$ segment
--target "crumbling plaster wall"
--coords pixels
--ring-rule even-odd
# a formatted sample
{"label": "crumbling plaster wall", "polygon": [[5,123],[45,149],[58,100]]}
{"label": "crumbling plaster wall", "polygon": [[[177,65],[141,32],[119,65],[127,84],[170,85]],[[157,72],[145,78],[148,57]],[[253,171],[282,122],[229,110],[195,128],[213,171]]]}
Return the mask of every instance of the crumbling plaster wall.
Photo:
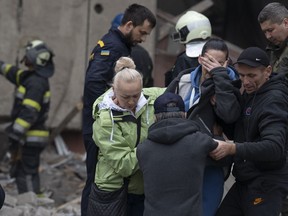
{"label": "crumbling plaster wall", "polygon": [[[137,3],[145,5],[155,13],[157,1],[153,0],[119,0],[115,1],[109,0],[39,0],[0,0],[0,59],[5,62],[14,64],[22,58],[24,52],[23,47],[29,39],[39,39],[43,40],[51,47],[55,54],[54,58],[56,69],[54,76],[50,79],[51,87],[52,100],[48,123],[48,127],[56,127],[82,98],[85,71],[89,54],[99,39],[108,31],[111,21],[117,13],[124,11],[127,6],[133,3]],[[4,77],[0,77],[0,117],[4,117],[9,116],[13,101],[13,97],[14,87]],[[155,38],[155,29],[144,45],[153,57],[154,56]],[[81,129],[81,111],[70,122],[67,127],[69,129]],[[98,10],[98,14],[95,10],[96,5]],[[23,65],[18,66],[24,69]]]}

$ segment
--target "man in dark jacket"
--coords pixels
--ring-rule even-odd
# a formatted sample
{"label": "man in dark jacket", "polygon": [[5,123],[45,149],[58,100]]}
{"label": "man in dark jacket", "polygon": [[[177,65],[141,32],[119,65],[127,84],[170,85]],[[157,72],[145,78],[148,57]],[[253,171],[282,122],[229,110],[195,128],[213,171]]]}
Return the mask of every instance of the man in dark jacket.
{"label": "man in dark jacket", "polygon": [[[143,76],[143,87],[153,87],[154,82],[152,74],[153,68],[153,62],[148,51],[142,46],[138,44],[136,44],[136,45],[132,47],[131,53],[131,57],[133,60],[136,66],[136,70],[140,72]],[[124,14],[122,13],[118,13],[114,18],[111,23],[111,27],[114,28],[118,28],[121,24],[122,19]]]}
{"label": "man in dark jacket", "polygon": [[268,55],[270,58],[270,63],[273,67],[273,72],[288,73],[288,9],[282,4],[278,2],[273,2],[266,5],[258,15],[258,21],[263,32],[266,38],[269,42],[266,48]]}
{"label": "man in dark jacket", "polygon": [[[270,63],[273,68],[273,72],[282,73],[288,74],[288,9],[284,5],[279,2],[273,2],[266,5],[261,11],[258,16],[258,21],[263,32],[266,38],[269,42],[266,48],[267,53],[270,58]],[[288,216],[288,196],[283,204],[282,216]],[[286,0],[286,6],[288,5]]]}
{"label": "man in dark jacket", "polygon": [[137,150],[137,156],[139,163],[140,169],[143,173],[144,183],[145,202],[144,215],[151,216],[156,216],[160,215],[171,216],[179,215],[184,216],[193,215],[198,216],[202,216],[202,188],[204,171],[206,159],[209,152],[216,148],[217,144],[210,136],[200,132],[200,128],[197,123],[191,120],[185,119],[185,112],[184,103],[181,96],[173,93],[167,92],[157,98],[154,103],[156,122],[149,128],[148,135],[148,139],[138,145]]}
{"label": "man in dark jacket", "polygon": [[131,47],[146,40],[147,35],[149,35],[156,24],[156,19],[152,12],[147,8],[141,5],[136,4],[132,4],[125,11],[121,24],[118,28],[111,28],[107,34],[103,36],[91,53],[89,64],[86,73],[84,88],[83,103],[84,103],[83,114],[83,138],[87,156],[86,161],[87,177],[86,184],[83,190],[81,205],[81,212],[83,216],[86,214],[91,185],[94,181],[97,156],[97,152],[98,150],[92,138],[92,125],[94,121],[92,117],[92,106],[95,100],[108,89],[114,75],[114,64],[121,56],[129,56],[131,52]]}
{"label": "man in dark jacket", "polygon": [[[39,176],[40,154],[48,143],[49,139],[49,132],[45,125],[46,119],[47,121],[50,102],[50,93],[49,78],[54,74],[54,64],[52,60],[53,54],[43,41],[39,40],[33,40],[27,44],[25,51],[25,55],[22,61],[28,69],[26,70],[22,70],[17,67],[0,61],[0,73],[8,79],[16,88],[15,97],[12,112],[11,111],[12,124],[6,129],[11,145],[10,149],[11,153],[11,162],[12,164],[10,172],[11,177],[15,177],[18,190],[19,193],[24,193],[28,191],[33,190],[36,194],[40,193],[40,178]],[[27,181],[29,175],[31,178],[31,182]],[[32,184],[32,188],[28,187]]]}
{"label": "man in dark jacket", "polygon": [[210,155],[215,159],[218,160],[227,155],[234,155],[233,175],[235,176],[236,181],[227,194],[219,208],[217,214],[218,216],[239,215],[245,215],[278,216],[281,210],[282,202],[288,191],[288,168],[286,160],[287,154],[288,122],[288,88],[287,79],[281,74],[271,76],[272,68],[269,63],[269,59],[266,53],[258,47],[250,47],[243,51],[240,55],[237,61],[237,67],[244,90],[242,97],[242,114],[236,123],[234,135],[234,143],[228,142],[218,141],[219,145]]}

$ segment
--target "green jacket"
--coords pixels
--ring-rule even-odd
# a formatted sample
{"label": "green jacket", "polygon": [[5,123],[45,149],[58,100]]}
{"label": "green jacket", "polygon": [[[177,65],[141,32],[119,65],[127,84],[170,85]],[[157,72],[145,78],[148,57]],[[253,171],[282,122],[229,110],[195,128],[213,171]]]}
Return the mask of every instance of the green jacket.
{"label": "green jacket", "polygon": [[144,88],[143,93],[139,99],[135,115],[129,111],[125,110],[114,104],[111,98],[114,94],[112,90],[109,90],[95,101],[93,105],[93,111],[92,115],[95,120],[93,126],[93,138],[96,144],[99,148],[98,161],[96,167],[95,182],[99,188],[108,191],[113,191],[120,188],[123,184],[123,177],[130,177],[128,192],[135,194],[144,194],[142,174],[139,169],[138,162],[136,157],[137,127],[137,119],[141,118],[141,133],[139,142],[141,142],[147,138],[148,128],[154,121],[154,110],[153,106],[155,99],[166,90],[163,88],[153,88]]}
{"label": "green jacket", "polygon": [[282,45],[281,47],[277,47],[271,44],[269,44],[266,48],[267,53],[270,59],[270,64],[271,64],[273,68],[273,72],[279,73],[283,73],[288,74],[288,38]]}

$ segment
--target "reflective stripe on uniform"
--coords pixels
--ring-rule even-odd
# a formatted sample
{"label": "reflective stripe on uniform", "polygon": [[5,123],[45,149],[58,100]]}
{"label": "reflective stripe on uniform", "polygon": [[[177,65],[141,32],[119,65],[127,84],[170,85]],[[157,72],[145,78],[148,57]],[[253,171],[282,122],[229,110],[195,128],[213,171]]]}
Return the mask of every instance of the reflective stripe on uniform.
{"label": "reflective stripe on uniform", "polygon": [[4,76],[6,76],[12,66],[11,64],[5,64],[3,71]]}
{"label": "reflective stripe on uniform", "polygon": [[24,86],[20,85],[17,89],[16,96],[17,98],[22,99],[23,99],[26,92],[26,90]]}
{"label": "reflective stripe on uniform", "polygon": [[24,99],[22,103],[24,105],[29,106],[34,108],[39,112],[41,109],[41,107],[39,103],[31,99]]}
{"label": "reflective stripe on uniform", "polygon": [[29,142],[48,142],[49,140],[49,131],[45,130],[29,130],[26,134],[26,141]]}
{"label": "reflective stripe on uniform", "polygon": [[49,91],[45,92],[44,96],[43,103],[48,103],[50,101],[51,93],[52,92]]}
{"label": "reflective stripe on uniform", "polygon": [[104,46],[104,42],[101,40],[100,40],[96,43],[102,48]]}
{"label": "reflective stripe on uniform", "polygon": [[19,131],[21,133],[25,133],[25,132],[29,127],[30,129],[31,124],[28,122],[20,118],[17,118],[14,123],[13,125],[13,129],[16,131]]}
{"label": "reflective stripe on uniform", "polygon": [[17,85],[20,85],[20,76],[23,71],[23,70],[20,69],[17,71],[16,80]]}

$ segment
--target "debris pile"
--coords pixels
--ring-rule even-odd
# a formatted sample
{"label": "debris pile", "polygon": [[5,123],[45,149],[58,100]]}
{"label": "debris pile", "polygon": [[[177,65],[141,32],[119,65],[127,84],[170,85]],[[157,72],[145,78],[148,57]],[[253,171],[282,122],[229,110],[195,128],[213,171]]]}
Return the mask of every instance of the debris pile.
{"label": "debris pile", "polygon": [[86,175],[86,168],[82,155],[70,152],[64,155],[60,155],[53,146],[49,146],[44,151],[41,156],[40,177],[41,181],[42,193],[37,195],[33,192],[29,192],[22,194],[18,194],[14,178],[9,178],[9,164],[8,160],[2,160],[0,166],[0,183],[5,191],[6,196],[4,205],[0,211],[0,216],[46,216],[80,216],[80,203],[82,190],[84,186]]}

